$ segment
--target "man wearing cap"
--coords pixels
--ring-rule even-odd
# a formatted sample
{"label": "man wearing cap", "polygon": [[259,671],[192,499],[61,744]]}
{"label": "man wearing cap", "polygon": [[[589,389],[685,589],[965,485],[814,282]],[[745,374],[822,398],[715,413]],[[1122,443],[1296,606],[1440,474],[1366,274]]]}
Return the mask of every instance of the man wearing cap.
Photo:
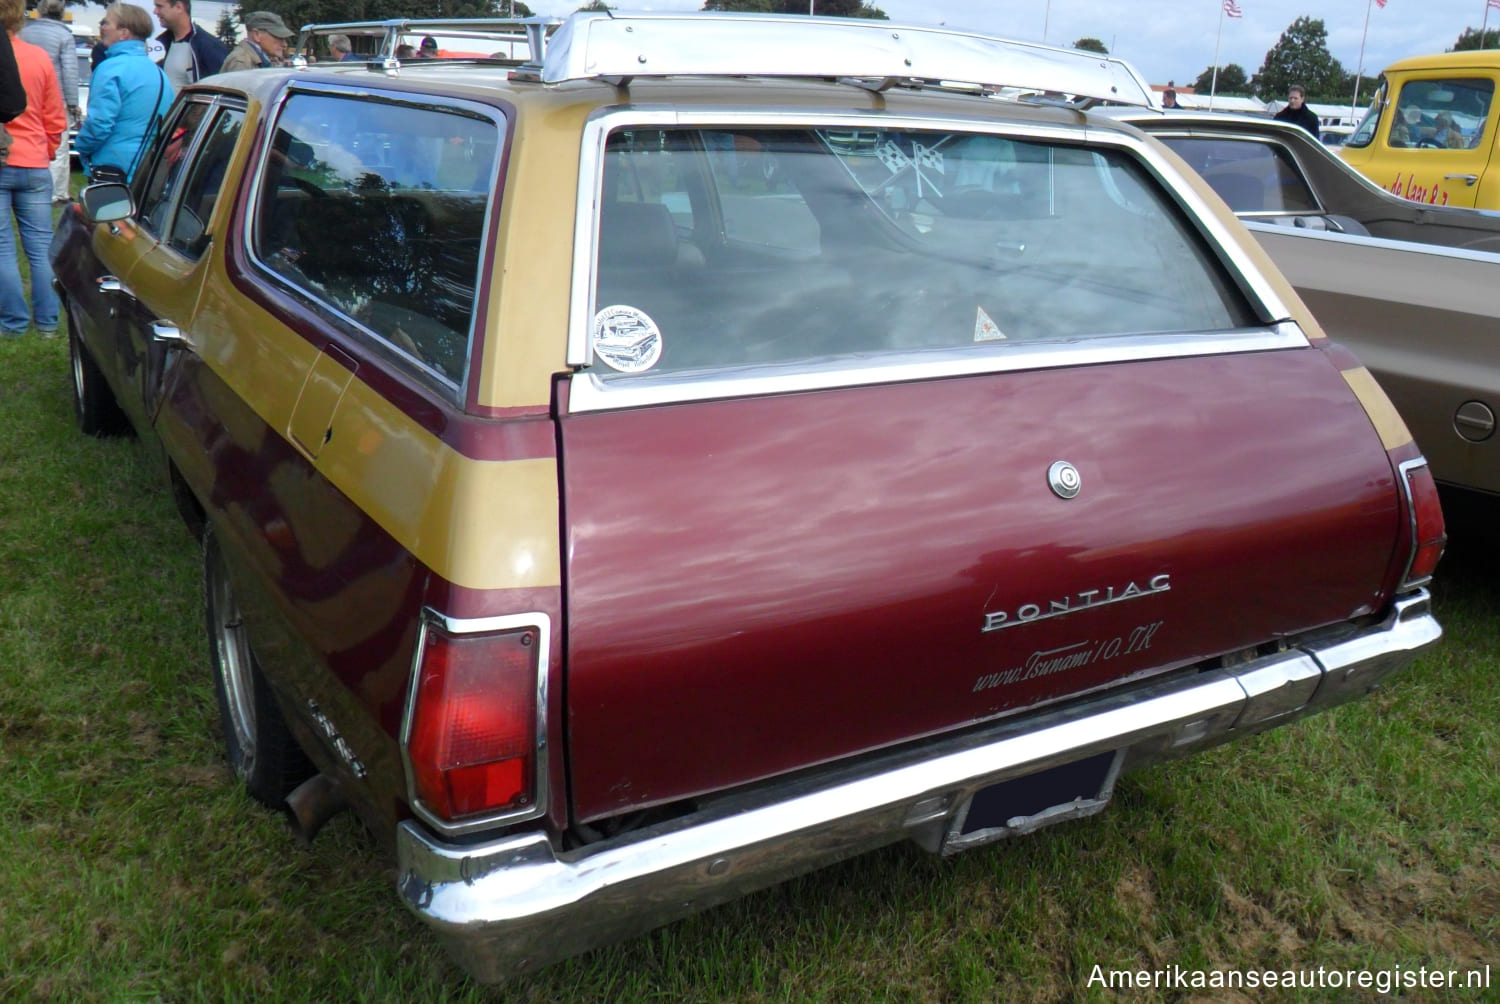
{"label": "man wearing cap", "polygon": [[435,38],[431,36],[426,36],[421,41],[418,52],[418,58],[423,59],[434,59],[438,57],[439,53],[439,49],[438,44]]}
{"label": "man wearing cap", "polygon": [[328,37],[328,44],[332,60],[337,62],[348,61],[363,61],[365,57],[360,56],[352,51],[352,45],[348,35],[342,34],[333,34]]}
{"label": "man wearing cap", "polygon": [[239,42],[224,61],[220,72],[276,66],[286,53],[288,41],[294,34],[276,13],[265,11],[254,11],[243,15],[242,20],[246,30],[246,38]]}
{"label": "man wearing cap", "polygon": [[193,82],[218,72],[229,51],[218,38],[196,26],[191,17],[191,0],[154,0],[154,13],[165,29],[156,39],[163,44],[166,54],[162,66],[175,90],[180,90]]}

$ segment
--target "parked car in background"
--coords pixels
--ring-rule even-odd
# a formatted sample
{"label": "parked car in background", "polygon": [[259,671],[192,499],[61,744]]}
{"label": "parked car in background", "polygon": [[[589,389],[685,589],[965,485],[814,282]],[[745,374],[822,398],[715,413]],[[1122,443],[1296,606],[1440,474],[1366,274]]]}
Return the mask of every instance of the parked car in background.
{"label": "parked car in background", "polygon": [[1500,50],[1482,49],[1416,57],[1396,62],[1385,70],[1366,116],[1340,152],[1345,161],[1383,188],[1405,198],[1426,204],[1500,210],[1500,169],[1494,157],[1500,108],[1495,101],[1496,84],[1500,79]]}
{"label": "parked car in background", "polygon": [[479,980],[501,980],[867,849],[905,839],[946,855],[1101,811],[1123,772],[1257,732],[1361,696],[1440,638],[1425,588],[1445,541],[1435,485],[1412,436],[1366,369],[1332,342],[1230,213],[1159,144],[1103,116],[984,97],[1002,85],[1149,103],[1138,74],[1106,57],[921,27],[770,16],[576,14],[541,48],[547,20],[518,21],[533,43],[528,63],[397,60],[220,75],[184,90],[131,188],[96,184],[62,220],[52,255],[68,307],[78,419],[88,433],[128,424],[158,447],[177,506],[202,541],[209,649],[229,760],[253,796],[316,827],[320,809],[346,800],[396,853],[399,895]]}
{"label": "parked car in background", "polygon": [[1319,139],[1326,147],[1335,148],[1343,146],[1354,131],[1354,126],[1321,126],[1319,135]]}
{"label": "parked car in background", "polygon": [[[88,107],[89,85],[92,74],[92,46],[80,42],[76,49],[78,68],[78,95],[80,114],[85,113]],[[75,161],[78,156],[73,147],[73,143],[82,124],[81,114],[79,119],[70,122],[68,131],[71,155]]]}
{"label": "parked car in background", "polygon": [[1155,116],[1126,112],[1120,116],[1159,139],[1186,160],[1251,229],[1332,337],[1349,346],[1379,380],[1416,436],[1439,481],[1462,488],[1500,494],[1500,440],[1496,436],[1496,414],[1500,407],[1500,301],[1491,294],[1500,281],[1500,214],[1414,204],[1378,188],[1296,127],[1264,120],[1225,116]]}

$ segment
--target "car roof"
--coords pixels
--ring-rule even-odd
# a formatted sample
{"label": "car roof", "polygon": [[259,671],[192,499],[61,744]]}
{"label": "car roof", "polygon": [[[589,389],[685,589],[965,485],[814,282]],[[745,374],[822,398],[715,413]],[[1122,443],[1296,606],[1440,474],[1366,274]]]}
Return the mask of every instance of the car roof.
{"label": "car roof", "polygon": [[1065,104],[1004,98],[958,90],[896,88],[877,93],[851,82],[826,79],[688,76],[638,79],[622,86],[603,81],[577,80],[553,84],[517,77],[511,66],[483,61],[438,61],[405,64],[393,72],[368,63],[317,63],[301,68],[253,69],[208,77],[184,90],[188,93],[227,92],[245,94],[269,106],[283,88],[300,84],[346,84],[356,91],[370,89],[395,94],[436,95],[513,107],[518,114],[566,105],[600,109],[633,106],[798,110],[828,114],[881,112],[922,117],[1079,126],[1125,132],[1110,115]]}
{"label": "car roof", "polygon": [[1448,52],[1410,57],[1390,64],[1384,72],[1398,72],[1433,69],[1459,69],[1500,68],[1500,50],[1491,49]]}

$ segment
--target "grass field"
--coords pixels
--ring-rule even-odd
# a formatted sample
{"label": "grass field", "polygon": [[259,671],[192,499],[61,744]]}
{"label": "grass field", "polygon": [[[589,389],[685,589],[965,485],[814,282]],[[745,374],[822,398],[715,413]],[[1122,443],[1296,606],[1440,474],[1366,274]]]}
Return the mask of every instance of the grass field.
{"label": "grass field", "polygon": [[[1173,966],[1326,969],[1500,968],[1500,589],[1495,547],[1458,531],[1435,592],[1447,636],[1439,650],[1367,702],[1126,779],[1107,813],[943,862],[905,845],[867,856],[497,989],[468,984],[395,899],[392,868],[351,816],[337,818],[309,850],[295,845],[280,818],[243,798],[221,756],[198,597],[198,552],[158,486],[152,453],[137,440],[85,440],[72,427],[65,340],[28,338],[0,343],[0,1000],[768,1001],[1375,1000],[1373,991],[1189,992],[1157,988],[1114,993],[1088,983],[1096,965],[1108,970]],[[1407,1000],[1500,999],[1500,971],[1491,991],[1406,990]]]}

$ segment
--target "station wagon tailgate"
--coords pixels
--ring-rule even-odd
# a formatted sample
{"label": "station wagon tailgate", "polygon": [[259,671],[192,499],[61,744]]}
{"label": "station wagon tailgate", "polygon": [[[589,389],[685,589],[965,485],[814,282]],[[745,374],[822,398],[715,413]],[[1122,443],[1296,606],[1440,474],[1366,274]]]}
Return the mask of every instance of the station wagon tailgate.
{"label": "station wagon tailgate", "polygon": [[1398,501],[1391,465],[1365,412],[1325,353],[1306,346],[1230,353],[1192,345],[1280,345],[1213,253],[1131,156],[1053,143],[895,130],[752,131],[616,130],[607,145],[589,366],[573,377],[560,420],[565,521],[568,756],[573,812],[584,821],[701,795],[923,737],[1239,650],[1375,611],[1397,537]]}
{"label": "station wagon tailgate", "polygon": [[[918,737],[1371,611],[1395,540],[1397,511],[1391,471],[1363,412],[1319,351],[1303,350],[1004,375],[578,416],[563,422],[567,524],[568,704],[573,799],[583,819],[703,793]],[[1080,472],[1080,493],[1066,501],[1049,488],[1047,469],[1062,458]]]}

